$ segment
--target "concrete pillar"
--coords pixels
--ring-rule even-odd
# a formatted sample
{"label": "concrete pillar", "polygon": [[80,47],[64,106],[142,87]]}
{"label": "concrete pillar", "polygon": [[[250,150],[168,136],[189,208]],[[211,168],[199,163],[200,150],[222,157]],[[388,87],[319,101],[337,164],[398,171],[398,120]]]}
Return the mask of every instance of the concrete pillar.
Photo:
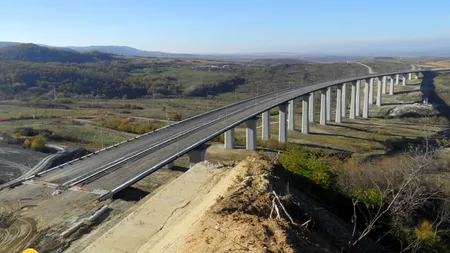
{"label": "concrete pillar", "polygon": [[399,85],[399,74],[397,74],[395,78],[395,85]]}
{"label": "concrete pillar", "polygon": [[335,122],[337,123],[341,123],[342,121],[342,85],[337,85],[336,105],[335,114]]}
{"label": "concrete pillar", "polygon": [[270,128],[271,127],[270,122],[270,111],[266,111],[262,113],[262,140],[264,141],[270,139],[271,135]]}
{"label": "concrete pillar", "polygon": [[377,106],[381,106],[382,102],[382,78],[379,77],[378,79],[377,92],[376,104]]}
{"label": "concrete pillar", "polygon": [[361,82],[359,79],[356,83],[356,87],[355,102],[355,117],[359,117],[360,115],[361,96]]}
{"label": "concrete pillar", "polygon": [[331,87],[328,87],[327,89],[326,98],[327,102],[326,100],[326,120],[329,121],[331,120]]}
{"label": "concrete pillar", "polygon": [[235,129],[233,128],[231,129],[230,129],[224,133],[224,145],[225,149],[234,149],[235,147]]}
{"label": "concrete pillar", "polygon": [[419,79],[420,77],[420,72],[416,72],[418,73],[415,73],[415,79]]}
{"label": "concrete pillar", "polygon": [[394,76],[391,76],[390,82],[389,93],[390,95],[394,95]]}
{"label": "concrete pillar", "polygon": [[408,76],[408,80],[412,80],[412,73],[409,73]]}
{"label": "concrete pillar", "polygon": [[310,122],[314,122],[314,93],[312,93],[314,92],[310,93],[309,98],[309,120]]}
{"label": "concrete pillar", "polygon": [[351,119],[355,119],[356,111],[356,82],[352,82],[351,85],[351,90],[350,107],[350,111],[349,118]]}
{"label": "concrete pillar", "polygon": [[308,135],[309,131],[309,95],[306,95],[301,98],[302,100],[302,119],[301,132]]}
{"label": "concrete pillar", "polygon": [[342,86],[342,107],[341,105],[342,111],[341,109],[342,113],[342,117],[346,117],[346,108],[347,110],[346,105],[346,84],[345,82]]}
{"label": "concrete pillar", "polygon": [[374,102],[374,78],[370,78],[369,85],[369,104],[373,104]]}
{"label": "concrete pillar", "polygon": [[295,109],[294,100],[292,100],[288,102],[288,130],[294,130],[295,128]]}
{"label": "concrete pillar", "polygon": [[246,126],[246,149],[249,150],[256,150],[257,148],[257,118],[253,118],[246,121],[247,128]]}
{"label": "concrete pillar", "polygon": [[366,79],[365,81],[364,96],[363,113],[363,118],[368,118],[369,114],[369,101],[370,79]]}
{"label": "concrete pillar", "polygon": [[173,161],[171,162],[166,165],[168,169],[173,169],[175,166]]}
{"label": "concrete pillar", "polygon": [[279,133],[278,140],[283,143],[287,142],[287,131],[288,133],[287,125],[286,120],[287,122],[286,116],[287,110],[287,106],[286,104],[282,104],[280,105],[279,106]]}
{"label": "concrete pillar", "polygon": [[387,77],[385,76],[384,75],[381,79],[382,85],[381,83],[382,87],[382,94],[387,94]]}
{"label": "concrete pillar", "polygon": [[405,86],[406,86],[406,74],[404,75],[402,75],[402,85]]}
{"label": "concrete pillar", "polygon": [[191,168],[196,164],[205,160],[206,147],[202,146],[199,147],[194,149],[188,152],[189,161],[190,167]]}
{"label": "concrete pillar", "polygon": [[321,90],[321,103],[320,120],[320,124],[322,125],[326,125],[326,113],[327,101],[326,97],[327,91],[328,90],[325,89]]}

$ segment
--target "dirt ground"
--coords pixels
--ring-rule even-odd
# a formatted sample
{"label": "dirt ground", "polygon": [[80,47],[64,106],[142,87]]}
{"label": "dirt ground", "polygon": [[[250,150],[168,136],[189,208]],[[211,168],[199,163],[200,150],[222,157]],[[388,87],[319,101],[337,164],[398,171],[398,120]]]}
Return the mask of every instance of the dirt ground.
{"label": "dirt ground", "polygon": [[[309,229],[307,224],[290,223],[282,213],[280,220],[274,216],[270,217],[272,201],[271,189],[267,176],[270,163],[262,160],[256,154],[250,156],[232,168],[206,162],[198,164],[169,184],[152,197],[146,200],[135,210],[99,238],[86,246],[82,253],[112,252],[166,253],[173,252],[252,252],[339,252],[336,247],[325,240],[321,234]],[[65,252],[80,252],[80,246],[75,249],[70,249]]]}
{"label": "dirt ground", "polygon": [[[185,231],[208,210],[210,206],[214,204],[216,197],[222,194],[233,183],[232,176],[240,170],[234,170],[229,173],[224,173],[228,170],[224,167],[212,166],[206,162],[195,166],[165,187],[152,197],[147,200],[143,203],[133,212],[91,244],[87,246],[82,252],[88,253],[93,252],[177,252],[176,248],[180,246]],[[80,252],[68,250],[67,252]]]}

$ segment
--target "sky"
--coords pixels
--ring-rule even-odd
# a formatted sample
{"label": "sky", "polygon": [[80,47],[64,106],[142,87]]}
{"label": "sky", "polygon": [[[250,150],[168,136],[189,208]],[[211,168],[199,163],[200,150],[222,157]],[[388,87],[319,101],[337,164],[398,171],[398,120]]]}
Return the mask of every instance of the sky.
{"label": "sky", "polygon": [[0,41],[27,42],[59,46],[120,45],[134,47],[145,50],[178,53],[242,53],[265,52],[294,52],[305,53],[320,50],[338,50],[344,48],[351,50],[359,47],[363,50],[374,45],[394,45],[398,47],[405,41],[426,41],[430,39],[450,38],[450,0],[431,0],[427,1],[409,0],[239,0],[23,0],[0,0]]}

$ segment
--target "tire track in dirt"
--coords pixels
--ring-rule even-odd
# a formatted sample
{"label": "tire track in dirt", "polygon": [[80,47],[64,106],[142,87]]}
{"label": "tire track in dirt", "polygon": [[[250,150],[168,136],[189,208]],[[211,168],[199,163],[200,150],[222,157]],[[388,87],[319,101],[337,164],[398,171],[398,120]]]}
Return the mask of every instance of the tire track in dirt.
{"label": "tire track in dirt", "polygon": [[[13,219],[12,224],[7,228],[3,229],[0,233],[1,237],[0,242],[0,252],[4,253],[8,253],[21,252],[20,250],[26,247],[33,237],[37,230],[36,226],[36,222],[30,218],[26,218],[18,217]],[[6,205],[5,206],[9,205],[16,212],[21,209],[22,206],[20,200],[16,201],[8,201],[2,204]]]}

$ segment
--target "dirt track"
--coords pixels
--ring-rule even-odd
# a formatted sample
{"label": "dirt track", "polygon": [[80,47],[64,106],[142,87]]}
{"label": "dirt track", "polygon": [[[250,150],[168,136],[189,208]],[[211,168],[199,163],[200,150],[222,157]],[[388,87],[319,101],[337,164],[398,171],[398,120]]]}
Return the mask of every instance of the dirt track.
{"label": "dirt track", "polygon": [[[4,229],[0,229],[0,252],[5,253],[9,253],[20,252],[20,248],[16,247],[19,245],[22,246],[32,239],[35,234],[37,230],[36,223],[33,219],[29,218],[17,217],[15,220],[13,217],[13,223],[8,228]],[[22,207],[20,201],[9,201],[1,203],[5,206],[12,209],[17,211]]]}

